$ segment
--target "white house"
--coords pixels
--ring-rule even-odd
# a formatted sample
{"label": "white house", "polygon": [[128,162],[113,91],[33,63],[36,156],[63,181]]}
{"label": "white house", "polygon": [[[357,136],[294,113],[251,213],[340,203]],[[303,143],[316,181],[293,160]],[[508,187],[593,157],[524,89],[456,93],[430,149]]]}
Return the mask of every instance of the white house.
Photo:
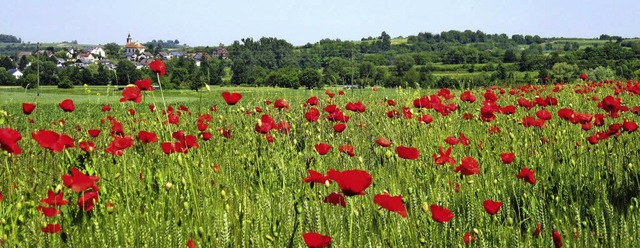
{"label": "white house", "polygon": [[84,53],[88,53],[93,55],[94,57],[101,58],[106,58],[106,53],[103,48],[99,47],[90,47],[92,48],[87,48],[83,50]]}
{"label": "white house", "polygon": [[15,69],[9,69],[8,72],[17,79],[20,79],[23,75],[23,73],[19,71],[16,67]]}

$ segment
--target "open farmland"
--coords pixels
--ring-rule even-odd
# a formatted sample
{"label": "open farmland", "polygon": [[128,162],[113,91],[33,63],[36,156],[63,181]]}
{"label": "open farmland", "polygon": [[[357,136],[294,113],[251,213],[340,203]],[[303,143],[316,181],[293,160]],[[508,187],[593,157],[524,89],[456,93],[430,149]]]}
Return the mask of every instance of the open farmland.
{"label": "open farmland", "polygon": [[354,90],[300,90],[269,88],[213,88],[209,91],[166,91],[164,102],[159,91],[147,91],[143,84],[120,91],[103,87],[61,91],[43,88],[38,98],[36,91],[4,90],[0,104],[0,142],[2,146],[0,173],[0,243],[10,246],[45,247],[72,246],[179,247],[191,242],[203,247],[304,247],[303,234],[314,233],[330,236],[331,247],[452,247],[466,244],[489,247],[551,247],[554,243],[580,247],[607,246],[632,247],[640,234],[638,192],[640,185],[638,158],[640,154],[637,127],[640,111],[640,82],[587,82],[578,84],[495,87],[467,91],[370,88]]}

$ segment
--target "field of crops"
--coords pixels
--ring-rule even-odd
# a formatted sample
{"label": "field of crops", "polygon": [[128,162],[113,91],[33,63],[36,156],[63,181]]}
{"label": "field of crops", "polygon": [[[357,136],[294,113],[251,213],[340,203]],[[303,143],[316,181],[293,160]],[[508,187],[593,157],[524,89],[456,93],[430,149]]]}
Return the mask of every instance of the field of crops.
{"label": "field of crops", "polygon": [[305,247],[446,247],[471,246],[494,247],[587,247],[600,246],[631,247],[637,243],[640,231],[638,158],[640,154],[637,127],[640,111],[640,82],[585,82],[579,84],[507,87],[462,91],[367,88],[356,90],[225,89],[219,88],[163,102],[161,92],[150,87],[150,81],[140,81],[122,91],[111,91],[111,97],[94,95],[74,103],[75,95],[56,95],[53,91],[36,98],[35,92],[26,92],[36,100],[24,104],[10,101],[0,102],[0,244],[14,247]]}

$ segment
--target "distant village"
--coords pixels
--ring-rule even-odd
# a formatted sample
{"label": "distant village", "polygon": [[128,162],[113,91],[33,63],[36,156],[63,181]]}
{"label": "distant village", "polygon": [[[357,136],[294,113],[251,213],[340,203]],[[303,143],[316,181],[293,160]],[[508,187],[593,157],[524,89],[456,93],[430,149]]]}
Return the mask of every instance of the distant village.
{"label": "distant village", "polygon": [[[61,68],[74,67],[85,68],[93,64],[101,64],[110,70],[115,70],[118,63],[111,60],[115,58],[109,58],[103,46],[87,47],[80,51],[73,48],[66,48],[60,51],[44,50],[40,50],[36,53],[28,52],[18,52],[14,57],[8,56],[17,65],[21,59],[27,59],[32,55],[50,58],[56,61],[56,67]],[[130,34],[126,37],[126,43],[121,49],[120,59],[127,59],[133,63],[137,69],[147,67],[152,61],[157,59],[164,60],[181,57],[193,60],[195,61],[196,66],[200,66],[200,62],[205,58],[209,59],[214,58],[227,59],[228,53],[227,49],[220,47],[214,49],[210,54],[201,52],[195,53],[189,53],[173,51],[172,52],[158,51],[155,55],[147,51],[144,45],[136,41],[133,41]],[[24,74],[17,68],[5,68],[9,73],[17,79],[21,78]],[[28,62],[25,67],[29,67],[32,62]]]}

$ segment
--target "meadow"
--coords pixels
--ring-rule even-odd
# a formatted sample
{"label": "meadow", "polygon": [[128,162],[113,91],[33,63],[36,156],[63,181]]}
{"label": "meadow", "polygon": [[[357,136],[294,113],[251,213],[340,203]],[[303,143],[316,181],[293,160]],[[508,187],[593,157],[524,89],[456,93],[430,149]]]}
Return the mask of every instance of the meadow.
{"label": "meadow", "polygon": [[[584,82],[578,84],[506,86],[464,91],[388,88],[300,90],[271,88],[210,88],[198,91],[147,91],[136,85],[123,91],[110,87],[78,87],[70,90],[5,88],[0,93],[0,159],[0,242],[3,246],[48,247],[305,247],[341,247],[559,247],[633,247],[640,235],[638,158],[640,153],[636,123],[640,120],[640,82]],[[33,103],[36,109],[24,109],[23,103]],[[314,240],[309,233],[329,236]]]}

